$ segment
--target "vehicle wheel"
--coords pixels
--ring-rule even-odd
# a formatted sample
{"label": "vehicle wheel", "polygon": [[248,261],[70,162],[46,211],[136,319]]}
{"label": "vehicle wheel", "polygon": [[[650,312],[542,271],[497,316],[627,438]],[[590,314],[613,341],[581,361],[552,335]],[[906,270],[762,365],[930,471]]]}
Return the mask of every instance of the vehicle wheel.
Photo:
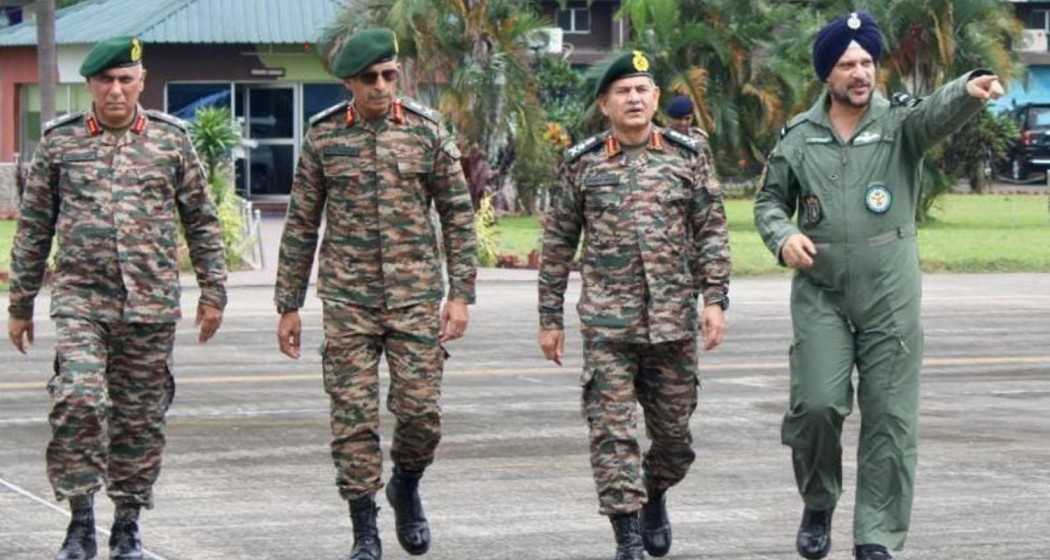
{"label": "vehicle wheel", "polygon": [[1026,172],[1025,167],[1021,159],[1017,156],[1013,156],[1010,161],[1010,177],[1016,181],[1023,181],[1026,177]]}

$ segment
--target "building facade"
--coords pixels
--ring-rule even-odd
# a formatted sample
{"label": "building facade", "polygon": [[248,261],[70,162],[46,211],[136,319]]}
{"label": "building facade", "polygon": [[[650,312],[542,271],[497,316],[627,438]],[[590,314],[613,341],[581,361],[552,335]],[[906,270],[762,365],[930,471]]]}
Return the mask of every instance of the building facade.
{"label": "building facade", "polygon": [[[227,107],[247,140],[244,156],[236,161],[237,192],[256,201],[287,199],[303,135],[313,114],[346,98],[344,86],[325,72],[312,46],[321,31],[343,7],[345,0],[226,0],[92,0],[59,11],[56,15],[57,68],[56,111],[59,115],[89,109],[91,100],[78,68],[91,46],[99,40],[118,35],[138,36],[145,45],[146,86],[141,103],[191,121],[200,107]],[[8,26],[0,28],[0,166],[30,159],[41,134],[40,99],[37,73],[36,32],[31,0],[0,0]],[[535,6],[552,25],[547,30],[550,51],[563,53],[575,66],[587,66],[623,46],[628,34],[625,24],[614,17],[622,2],[606,0],[575,0],[562,4],[554,0],[539,0]]]}
{"label": "building facade", "polygon": [[[302,136],[312,115],[346,97],[344,86],[325,72],[312,46],[321,29],[334,18],[343,5],[339,0],[191,0],[177,4],[162,0],[96,0],[61,10],[56,15],[57,67],[56,110],[58,114],[87,110],[92,102],[78,68],[92,45],[99,40],[118,35],[138,36],[145,45],[146,87],[140,103],[191,120],[200,107],[224,107],[230,109],[249,146],[237,164],[237,189],[248,198],[287,197]],[[0,31],[0,163],[30,159],[41,132],[35,22],[30,18]]]}

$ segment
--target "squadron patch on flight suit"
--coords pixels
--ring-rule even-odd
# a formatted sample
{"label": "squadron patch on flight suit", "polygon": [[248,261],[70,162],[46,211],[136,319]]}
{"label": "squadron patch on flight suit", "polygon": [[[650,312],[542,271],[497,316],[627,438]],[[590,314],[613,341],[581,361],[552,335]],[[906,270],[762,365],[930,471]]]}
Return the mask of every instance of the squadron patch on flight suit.
{"label": "squadron patch on flight suit", "polygon": [[866,192],[865,199],[866,207],[872,212],[878,214],[884,214],[889,210],[892,204],[892,194],[882,183],[876,183],[869,186]]}
{"label": "squadron patch on flight suit", "polygon": [[822,209],[819,198],[814,194],[810,194],[803,197],[802,201],[803,225],[808,227],[817,225],[823,219]]}

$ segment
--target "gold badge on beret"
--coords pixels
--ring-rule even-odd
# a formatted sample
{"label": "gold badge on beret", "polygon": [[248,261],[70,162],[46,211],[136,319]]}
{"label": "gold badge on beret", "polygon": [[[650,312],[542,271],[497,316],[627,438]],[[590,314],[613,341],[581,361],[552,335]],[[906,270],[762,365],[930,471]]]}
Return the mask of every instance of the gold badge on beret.
{"label": "gold badge on beret", "polygon": [[635,70],[639,72],[646,72],[649,70],[650,64],[648,60],[642,52],[636,50],[633,54],[632,64],[633,64]]}
{"label": "gold badge on beret", "polygon": [[138,62],[142,57],[142,45],[140,41],[136,38],[132,40],[131,45],[130,58],[132,62]]}

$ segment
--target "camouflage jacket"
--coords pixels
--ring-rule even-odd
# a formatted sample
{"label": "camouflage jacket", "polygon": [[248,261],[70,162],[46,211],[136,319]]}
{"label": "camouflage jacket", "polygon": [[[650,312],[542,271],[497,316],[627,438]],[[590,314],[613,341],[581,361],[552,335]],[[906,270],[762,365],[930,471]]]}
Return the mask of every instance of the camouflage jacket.
{"label": "camouflage jacket", "polygon": [[177,242],[179,222],[183,225],[201,294],[200,301],[222,309],[226,303],[226,270],[220,223],[209,196],[205,173],[183,123],[174,117],[139,107],[131,128],[118,138],[103,128],[92,112],[66,115],[45,125],[43,138],[35,151],[21,203],[19,223],[12,250],[12,275],[9,312],[13,318],[32,319],[34,299],[40,289],[54,236],[58,244],[52,282],[51,316],[74,316],[109,322],[159,323],[180,319]]}
{"label": "camouflage jacket", "polygon": [[476,270],[476,242],[473,224],[473,209],[454,139],[446,132],[437,113],[410,100],[396,100],[386,118],[370,124],[359,117],[352,105],[344,102],[314,117],[301,149],[280,248],[275,300],[279,313],[303,306],[322,218],[327,222],[319,256],[318,295],[322,300],[376,308],[398,308],[424,302],[440,301],[445,293],[436,235],[430,215],[431,202],[439,213],[448,267],[449,297],[474,303]]}
{"label": "camouflage jacket", "polygon": [[680,134],[654,126],[647,148],[630,163],[616,140],[607,132],[568,149],[545,225],[542,260],[539,276],[539,308],[541,329],[563,328],[563,304],[570,268],[581,234],[585,235],[581,258],[583,290],[578,306],[584,335],[590,339],[656,343],[695,337],[697,325],[696,298],[701,292],[706,303],[726,302],[730,265],[726,221],[719,182],[700,142]]}

